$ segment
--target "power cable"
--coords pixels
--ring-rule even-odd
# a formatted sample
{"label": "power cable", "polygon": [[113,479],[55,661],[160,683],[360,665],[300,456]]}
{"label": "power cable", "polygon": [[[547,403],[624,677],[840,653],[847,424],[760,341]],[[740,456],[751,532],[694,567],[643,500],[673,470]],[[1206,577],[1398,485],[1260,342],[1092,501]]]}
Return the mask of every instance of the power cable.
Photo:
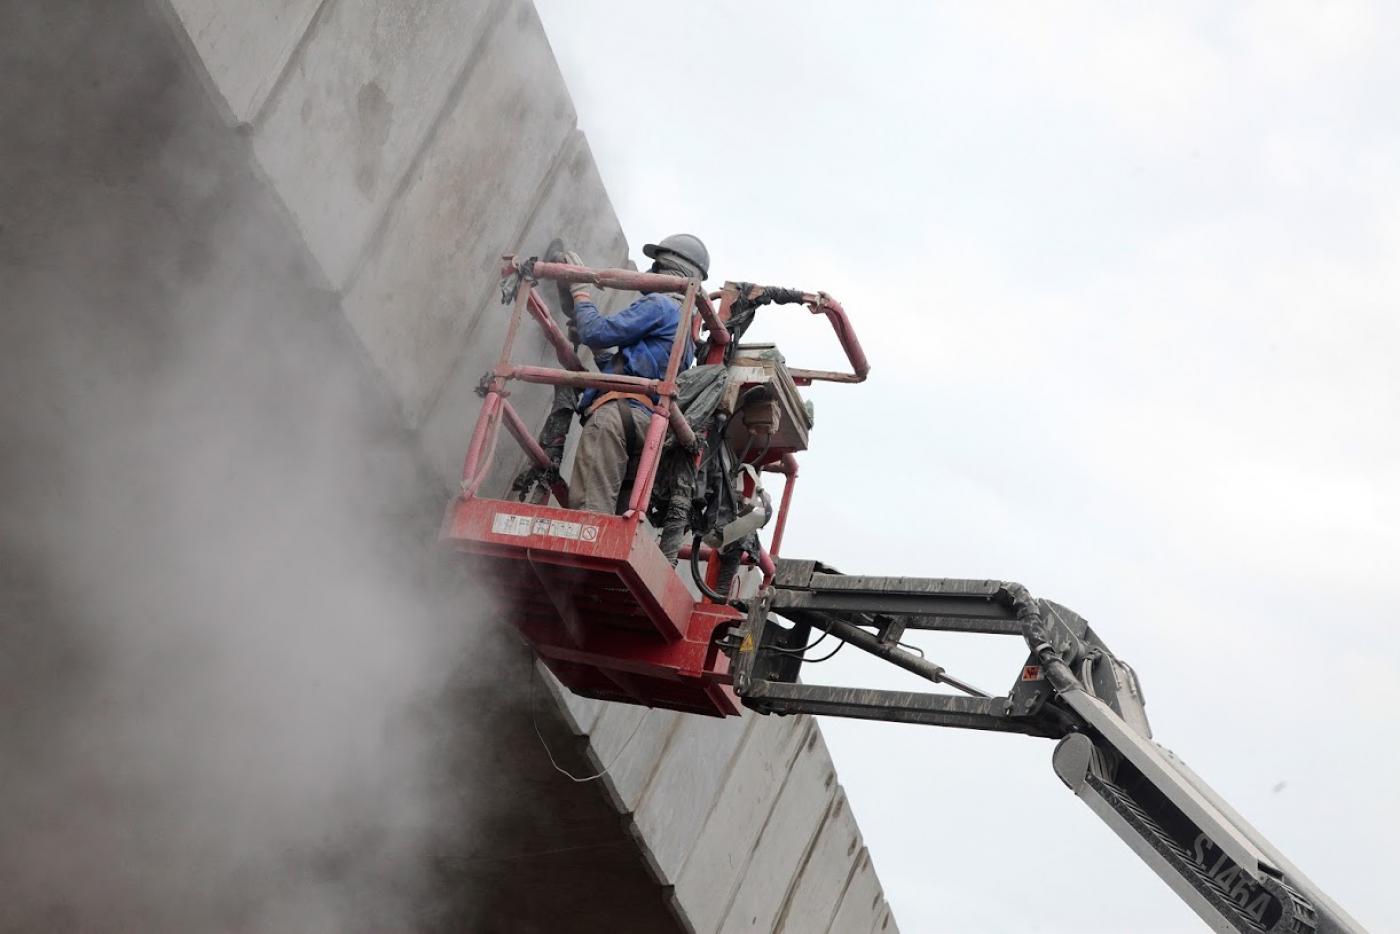
{"label": "power cable", "polygon": [[538,725],[536,697],[533,690],[535,683],[534,673],[532,667],[532,695],[530,704],[531,720],[534,731],[552,766],[555,770],[575,783],[587,783],[605,777],[621,758],[639,731],[642,724],[647,718],[644,712],[639,718],[632,732],[609,763],[601,771],[589,776],[576,776],[558,764]]}
{"label": "power cable", "polygon": [[816,659],[803,659],[803,665],[818,664],[829,660],[837,654],[847,643],[843,640],[838,642],[838,645],[833,650],[823,657]]}

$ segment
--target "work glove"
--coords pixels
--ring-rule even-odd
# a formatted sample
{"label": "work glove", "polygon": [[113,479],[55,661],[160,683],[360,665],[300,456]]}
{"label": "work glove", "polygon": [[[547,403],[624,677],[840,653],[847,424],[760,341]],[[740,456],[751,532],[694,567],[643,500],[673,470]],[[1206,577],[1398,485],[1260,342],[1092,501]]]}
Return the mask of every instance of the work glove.
{"label": "work glove", "polygon": [[[569,290],[572,298],[575,303],[582,301],[593,302],[589,283],[570,283]],[[568,250],[564,250],[559,253],[559,261],[570,265],[579,266],[584,265],[582,258],[575,252]]]}
{"label": "work glove", "polygon": [[[558,281],[560,301],[564,314],[569,323],[569,338],[576,346],[579,342],[577,332],[573,323],[574,313],[573,306],[577,301],[593,302],[589,283],[574,283],[566,284]],[[549,262],[578,266],[584,265],[581,257],[577,252],[567,249],[562,239],[556,238],[550,244],[545,253],[545,259]]]}

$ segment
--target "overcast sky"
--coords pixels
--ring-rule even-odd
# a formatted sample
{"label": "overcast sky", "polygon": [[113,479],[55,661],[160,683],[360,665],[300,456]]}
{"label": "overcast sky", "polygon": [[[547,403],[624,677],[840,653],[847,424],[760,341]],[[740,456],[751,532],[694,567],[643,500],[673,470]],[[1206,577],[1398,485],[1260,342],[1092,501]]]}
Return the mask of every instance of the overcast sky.
{"label": "overcast sky", "polygon": [[[784,550],[856,573],[1011,578],[1080,612],[1142,676],[1155,732],[1358,919],[1377,931],[1400,930],[1393,894],[1400,810],[1394,598],[1400,546],[1400,130],[1396,16],[1384,5],[1263,3],[1240,5],[785,3],[537,0],[590,142],[639,263],[641,242],[681,229],[702,235],[712,249],[714,276],[828,290],[845,302],[874,366],[867,384],[814,388],[818,419]],[[829,719],[823,727],[885,889],[904,932],[1192,931],[1200,922],[1052,774],[1048,741]],[[946,637],[922,643],[949,670],[1001,691],[1011,684],[1025,647],[987,637]],[[838,366],[841,355],[818,320],[793,309],[770,311],[751,337],[778,339],[793,365]],[[831,681],[882,686],[911,683],[847,653],[828,666]]]}

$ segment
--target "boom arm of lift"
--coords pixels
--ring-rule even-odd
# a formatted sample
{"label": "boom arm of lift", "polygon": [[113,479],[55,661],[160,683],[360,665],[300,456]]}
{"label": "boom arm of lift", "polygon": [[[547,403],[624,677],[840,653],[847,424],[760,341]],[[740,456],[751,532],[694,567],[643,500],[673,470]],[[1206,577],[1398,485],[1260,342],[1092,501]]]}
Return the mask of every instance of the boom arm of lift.
{"label": "boom arm of lift", "polygon": [[[762,713],[805,713],[1021,733],[1059,740],[1051,761],[1059,778],[1082,800],[1215,931],[1262,934],[1329,934],[1364,930],[1169,751],[1153,741],[1135,671],[1114,656],[1081,617],[1058,604],[1033,598],[1021,585],[997,581],[846,576],[812,561],[780,560],[773,583],[754,602],[743,625],[730,637],[735,691],[746,705]],[[1023,636],[1031,652],[1008,694],[997,697],[959,680],[901,644],[904,631],[914,629]],[[834,637],[962,694],[921,693],[809,685],[798,682],[804,653],[815,637]]]}

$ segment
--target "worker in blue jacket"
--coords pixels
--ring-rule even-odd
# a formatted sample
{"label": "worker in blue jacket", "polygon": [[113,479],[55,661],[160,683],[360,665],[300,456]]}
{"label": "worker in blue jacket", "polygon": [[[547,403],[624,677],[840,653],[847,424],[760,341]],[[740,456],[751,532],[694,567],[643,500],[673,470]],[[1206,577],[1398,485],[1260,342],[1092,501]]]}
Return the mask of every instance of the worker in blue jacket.
{"label": "worker in blue jacket", "polygon": [[[605,392],[589,388],[579,400],[582,429],[570,485],[570,507],[598,513],[617,514],[625,511],[655,399],[639,393]],[[574,299],[571,336],[594,351],[598,370],[651,379],[663,379],[680,316],[681,296],[670,293],[649,293],[615,314],[603,315],[595,305],[587,284],[576,284],[570,290]],[[643,253],[654,261],[650,272],[692,278],[702,281],[708,276],[709,253],[702,241],[691,234],[677,234],[643,247]],[[688,368],[694,360],[693,342],[687,336],[680,369]],[[581,266],[575,255],[569,260]]]}

